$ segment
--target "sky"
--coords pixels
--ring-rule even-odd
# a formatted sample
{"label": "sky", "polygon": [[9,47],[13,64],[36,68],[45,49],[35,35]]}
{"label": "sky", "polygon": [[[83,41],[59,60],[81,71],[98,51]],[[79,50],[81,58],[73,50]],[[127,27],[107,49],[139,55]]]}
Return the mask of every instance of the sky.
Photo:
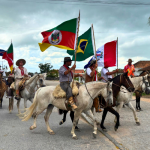
{"label": "sky", "polygon": [[[150,4],[149,0],[132,0],[128,1],[124,0],[96,0],[37,0],[0,0],[0,49],[7,50],[12,40],[14,48],[14,62],[19,59],[22,58],[26,60],[26,64],[25,66],[29,72],[40,72],[38,65],[40,63],[51,63],[54,69],[59,69],[63,64],[64,57],[70,56],[66,52],[66,50],[61,49],[51,46],[46,51],[42,52],[40,50],[38,44],[42,42],[43,38],[41,32],[52,28],[67,20],[69,20],[73,18],[77,18],[80,10],[80,20],[79,35],[83,34],[93,23],[94,28],[95,40],[97,49],[104,44],[111,41],[118,39],[118,62],[119,68],[123,68],[126,65],[129,58],[133,59],[134,63],[141,60],[149,60],[150,52],[150,27],[148,24],[148,19],[150,15]],[[76,69],[83,69],[84,65],[88,62],[90,58],[89,58],[81,62],[77,62]],[[6,65],[8,66],[6,61],[0,58],[0,64]],[[115,67],[111,67],[110,70],[117,68]],[[99,71],[101,70],[101,67],[98,67]]]}

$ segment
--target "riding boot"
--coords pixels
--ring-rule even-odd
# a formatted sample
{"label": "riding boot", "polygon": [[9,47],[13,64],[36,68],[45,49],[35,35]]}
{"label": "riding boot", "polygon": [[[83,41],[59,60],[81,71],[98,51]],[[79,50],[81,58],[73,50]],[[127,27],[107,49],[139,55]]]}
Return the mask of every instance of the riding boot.
{"label": "riding boot", "polygon": [[19,94],[19,90],[16,90],[16,94],[15,99],[18,100],[20,99]]}
{"label": "riding boot", "polygon": [[73,99],[73,97],[70,97],[68,101],[71,106],[73,110],[77,109],[77,107],[74,102]]}
{"label": "riding boot", "polygon": [[101,108],[100,110],[99,99],[97,98],[95,98],[93,104],[95,108],[96,112],[102,112]]}
{"label": "riding boot", "polygon": [[0,100],[0,110],[2,107],[2,100]]}

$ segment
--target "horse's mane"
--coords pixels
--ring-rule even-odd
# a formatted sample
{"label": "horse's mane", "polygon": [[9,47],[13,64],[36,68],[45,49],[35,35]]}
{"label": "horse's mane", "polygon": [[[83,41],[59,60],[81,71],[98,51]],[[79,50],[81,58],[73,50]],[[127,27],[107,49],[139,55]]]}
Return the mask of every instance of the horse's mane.
{"label": "horse's mane", "polygon": [[119,76],[120,78],[120,75],[117,75],[117,76],[109,80],[110,82],[114,81],[118,79]]}
{"label": "horse's mane", "polygon": [[26,84],[28,84],[32,82],[38,75],[37,73],[36,75],[35,75],[28,80],[27,80]]}
{"label": "horse's mane", "polygon": [[88,85],[96,83],[108,84],[107,83],[99,81],[91,81],[93,82],[88,82],[81,85],[83,86],[84,85],[85,87],[85,84]]}

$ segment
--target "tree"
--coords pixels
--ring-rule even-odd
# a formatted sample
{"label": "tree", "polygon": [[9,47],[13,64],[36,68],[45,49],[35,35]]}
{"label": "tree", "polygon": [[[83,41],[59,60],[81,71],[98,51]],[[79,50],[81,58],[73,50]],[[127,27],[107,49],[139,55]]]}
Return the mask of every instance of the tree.
{"label": "tree", "polygon": [[39,66],[41,74],[42,73],[48,73],[51,69],[52,68],[54,67],[49,63],[45,63],[45,64],[40,63]]}
{"label": "tree", "polygon": [[51,70],[47,73],[47,77],[57,78],[59,73],[58,70],[53,69]]}

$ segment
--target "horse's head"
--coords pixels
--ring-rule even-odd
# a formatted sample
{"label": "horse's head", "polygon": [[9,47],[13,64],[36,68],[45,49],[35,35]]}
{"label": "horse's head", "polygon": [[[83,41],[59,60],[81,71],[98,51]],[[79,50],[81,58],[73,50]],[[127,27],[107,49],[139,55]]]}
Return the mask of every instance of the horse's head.
{"label": "horse's head", "polygon": [[37,83],[39,87],[45,87],[46,85],[45,84],[45,80],[44,82],[45,78],[45,74],[38,74],[38,79]]}
{"label": "horse's head", "polygon": [[121,75],[120,76],[120,85],[124,86],[129,92],[133,92],[135,90],[134,86],[131,81],[129,77],[128,78],[128,73],[127,72]]}
{"label": "horse's head", "polygon": [[150,92],[150,85],[148,79],[148,74],[144,76],[143,76],[142,89],[146,94],[149,94]]}
{"label": "horse's head", "polygon": [[113,93],[112,86],[112,82],[108,82],[107,85],[107,102],[106,102],[108,106],[111,106],[113,103]]}

